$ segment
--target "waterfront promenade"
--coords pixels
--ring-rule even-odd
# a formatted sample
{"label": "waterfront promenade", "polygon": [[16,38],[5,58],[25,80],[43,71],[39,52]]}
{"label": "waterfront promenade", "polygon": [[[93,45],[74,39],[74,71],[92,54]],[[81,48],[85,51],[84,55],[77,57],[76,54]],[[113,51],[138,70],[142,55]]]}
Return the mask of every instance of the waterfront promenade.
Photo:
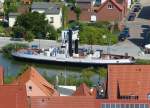
{"label": "waterfront promenade", "polygon": [[[104,50],[104,51],[106,54],[109,50],[109,53],[116,54],[123,54],[128,53],[130,55],[136,57],[134,58],[146,59],[150,59],[150,55],[149,54],[145,55],[141,55],[141,49],[137,46],[135,45],[131,42],[127,40],[125,42],[121,42],[111,46],[107,46],[93,45],[92,46],[93,49],[100,49]],[[4,46],[9,43],[25,43],[31,45],[38,45],[38,47],[40,43],[40,48],[49,48],[51,46],[57,46],[61,45],[61,44],[55,41],[51,40],[42,40],[36,39],[32,42],[29,44],[28,42],[22,41],[13,41],[9,39],[11,38],[5,37],[0,37],[0,48]],[[91,48],[91,46],[89,45],[80,45],[80,48]]]}

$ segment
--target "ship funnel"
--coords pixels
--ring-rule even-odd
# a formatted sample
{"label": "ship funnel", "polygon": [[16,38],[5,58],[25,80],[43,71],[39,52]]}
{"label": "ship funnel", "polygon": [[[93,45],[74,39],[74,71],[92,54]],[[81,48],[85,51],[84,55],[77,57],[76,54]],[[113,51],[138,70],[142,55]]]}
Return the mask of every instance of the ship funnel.
{"label": "ship funnel", "polygon": [[68,37],[69,43],[68,47],[69,51],[69,55],[70,57],[73,56],[72,47],[72,30],[70,28],[68,34],[69,34]]}
{"label": "ship funnel", "polygon": [[78,39],[76,39],[75,42],[75,54],[78,54]]}

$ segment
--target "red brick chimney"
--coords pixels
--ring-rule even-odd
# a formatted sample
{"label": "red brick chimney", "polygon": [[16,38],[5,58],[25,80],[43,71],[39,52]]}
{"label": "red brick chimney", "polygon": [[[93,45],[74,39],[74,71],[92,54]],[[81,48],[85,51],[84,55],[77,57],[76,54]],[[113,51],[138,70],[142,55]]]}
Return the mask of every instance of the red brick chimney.
{"label": "red brick chimney", "polygon": [[0,67],[0,85],[3,85],[4,71],[4,69],[1,65]]}

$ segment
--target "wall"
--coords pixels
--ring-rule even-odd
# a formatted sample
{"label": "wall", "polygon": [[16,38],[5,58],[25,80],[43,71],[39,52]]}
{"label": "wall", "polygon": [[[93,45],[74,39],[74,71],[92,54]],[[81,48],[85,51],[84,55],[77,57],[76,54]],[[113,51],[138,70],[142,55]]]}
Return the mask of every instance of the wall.
{"label": "wall", "polygon": [[[35,83],[30,80],[26,83],[26,88],[27,96],[46,96],[46,94],[44,94],[44,93]],[[29,89],[29,86],[32,86],[32,90]]]}
{"label": "wall", "polygon": [[[46,14],[46,19],[48,20],[49,24],[53,25],[55,29],[57,29],[61,27],[62,25],[62,14],[61,9],[59,14]],[[33,9],[32,12],[36,12],[43,13],[46,11],[39,9]],[[53,18],[53,23],[50,23],[51,19],[52,16]]]}
{"label": "wall", "polygon": [[16,19],[16,17],[14,16],[10,16],[9,19],[9,27],[13,27],[15,23]]}
{"label": "wall", "polygon": [[[122,13],[123,12],[119,11],[119,9],[110,2],[109,2],[103,6],[97,13],[97,19],[101,21],[120,21],[122,18]],[[108,5],[113,5],[113,9],[108,9]]]}
{"label": "wall", "polygon": [[[49,24],[53,25],[56,29],[60,28],[62,25],[62,20],[61,22],[62,15],[61,11],[59,14],[50,14],[52,15],[48,14],[46,16],[47,20],[48,18]],[[53,23],[50,23],[51,19],[52,16],[53,18]]]}

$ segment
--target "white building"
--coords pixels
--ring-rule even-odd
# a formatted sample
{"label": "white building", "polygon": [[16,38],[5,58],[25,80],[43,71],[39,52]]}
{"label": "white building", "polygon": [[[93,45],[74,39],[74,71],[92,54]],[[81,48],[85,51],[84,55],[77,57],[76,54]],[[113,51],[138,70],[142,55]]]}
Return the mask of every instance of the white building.
{"label": "white building", "polygon": [[31,7],[31,11],[34,12],[45,13],[46,17],[47,21],[48,19],[49,24],[53,25],[56,29],[60,28],[62,25],[62,20],[61,22],[62,16],[62,11],[59,5],[58,4],[54,4],[49,2],[33,2]]}
{"label": "white building", "polygon": [[0,0],[1,3],[4,3],[5,0]]}
{"label": "white building", "polygon": [[8,19],[9,23],[9,27],[13,27],[16,21],[17,16],[21,14],[17,13],[9,13],[9,21]]}

